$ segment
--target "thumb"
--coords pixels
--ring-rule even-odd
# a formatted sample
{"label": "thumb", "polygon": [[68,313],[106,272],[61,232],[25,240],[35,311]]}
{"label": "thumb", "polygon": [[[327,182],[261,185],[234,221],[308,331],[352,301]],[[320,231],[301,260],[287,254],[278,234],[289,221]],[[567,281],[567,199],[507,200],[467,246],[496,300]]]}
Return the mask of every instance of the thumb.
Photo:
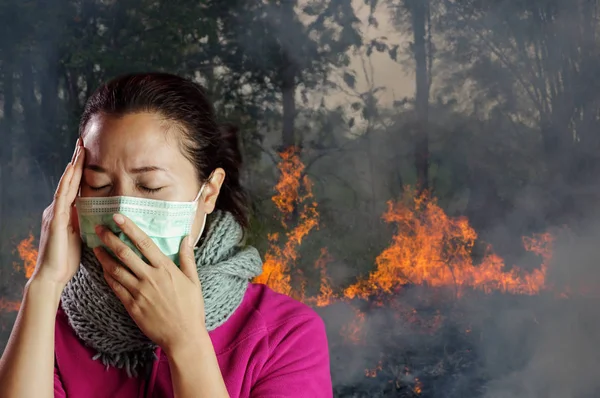
{"label": "thumb", "polygon": [[195,258],[191,240],[190,236],[188,234],[182,241],[180,248],[180,269],[189,279],[194,281],[198,281],[198,277]]}

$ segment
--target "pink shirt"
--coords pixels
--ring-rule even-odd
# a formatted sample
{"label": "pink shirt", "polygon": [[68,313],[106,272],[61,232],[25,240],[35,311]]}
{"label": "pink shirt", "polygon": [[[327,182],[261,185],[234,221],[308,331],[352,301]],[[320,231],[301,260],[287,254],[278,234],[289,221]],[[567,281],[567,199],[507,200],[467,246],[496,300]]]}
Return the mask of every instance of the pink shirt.
{"label": "pink shirt", "polygon": [[[228,390],[230,397],[291,398],[332,398],[332,391],[327,340],[323,321],[311,308],[284,295],[276,293],[264,285],[251,284],[248,288],[242,303],[225,324],[209,333],[217,356],[221,372]],[[173,392],[168,360],[164,353],[157,349],[158,359],[154,363],[151,375],[146,385],[144,378],[128,378],[124,370],[111,368],[107,371],[100,361],[91,360],[94,352],[80,341],[70,326],[63,310],[59,309],[56,322],[55,351],[55,397],[84,398],[106,397],[117,398],[152,397],[173,397]]]}

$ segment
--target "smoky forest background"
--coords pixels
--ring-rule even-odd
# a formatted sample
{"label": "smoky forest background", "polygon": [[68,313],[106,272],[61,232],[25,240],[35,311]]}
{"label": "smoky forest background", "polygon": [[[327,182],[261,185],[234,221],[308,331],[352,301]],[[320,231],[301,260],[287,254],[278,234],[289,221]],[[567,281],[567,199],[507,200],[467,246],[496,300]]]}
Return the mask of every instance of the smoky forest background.
{"label": "smoky forest background", "polygon": [[17,313],[24,285],[34,265],[42,211],[47,206],[76,142],[78,121],[87,97],[104,81],[120,74],[141,71],[165,71],[193,78],[204,85],[215,103],[220,121],[238,124],[245,163],[243,179],[253,206],[249,242],[258,248],[265,261],[265,273],[255,280],[313,306],[327,324],[335,397],[600,397],[600,344],[598,242],[600,235],[600,2],[596,0],[279,0],[0,0],[0,351],[4,348]]}

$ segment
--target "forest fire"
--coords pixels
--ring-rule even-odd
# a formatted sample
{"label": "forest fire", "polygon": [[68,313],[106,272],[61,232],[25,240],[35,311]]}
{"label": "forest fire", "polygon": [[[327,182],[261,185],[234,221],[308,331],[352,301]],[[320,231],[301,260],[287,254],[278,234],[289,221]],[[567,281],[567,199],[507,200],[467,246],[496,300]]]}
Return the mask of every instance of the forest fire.
{"label": "forest fire", "polygon": [[[326,267],[334,260],[325,246],[314,266],[319,270],[321,282],[318,296],[307,296],[301,283],[299,289],[294,289],[293,274],[298,256],[297,251],[304,237],[312,230],[318,227],[318,211],[312,195],[310,182],[304,174],[304,167],[295,151],[291,149],[283,153],[280,165],[281,176],[273,200],[282,214],[282,225],[288,230],[283,248],[278,235],[271,236],[263,274],[254,282],[266,283],[275,290],[292,296],[316,307],[326,307],[338,302],[349,303],[354,316],[338,330],[343,342],[356,347],[363,346],[368,350],[379,337],[371,335],[367,327],[367,314],[362,303],[390,309],[396,322],[409,326],[411,332],[419,335],[434,336],[442,327],[446,318],[440,310],[425,309],[423,313],[402,300],[393,299],[393,295],[407,286],[417,285],[434,289],[444,289],[452,291],[458,300],[466,291],[479,291],[485,294],[496,292],[517,295],[535,295],[549,288],[546,279],[548,264],[551,258],[554,238],[548,233],[522,238],[524,249],[541,257],[541,266],[528,272],[518,267],[508,268],[502,258],[488,246],[485,254],[479,263],[474,263],[472,252],[478,235],[465,217],[450,218],[435,201],[426,194],[419,196],[407,188],[401,201],[388,203],[388,211],[383,215],[384,221],[398,226],[390,244],[375,260],[376,266],[370,274],[336,295]],[[391,371],[397,375],[394,382],[397,389],[405,388],[413,396],[421,395],[424,383],[406,366],[403,372]],[[376,379],[385,367],[380,359],[376,366],[364,368],[364,378]],[[471,325],[462,325],[465,336],[471,333]],[[294,221],[294,213],[299,215]]]}
{"label": "forest fire", "polygon": [[[450,292],[457,300],[469,292],[494,293],[529,296],[551,289],[546,280],[548,265],[551,259],[554,237],[548,233],[522,238],[524,249],[541,257],[540,267],[529,272],[517,267],[509,268],[489,245],[480,262],[474,263],[473,249],[478,236],[465,217],[449,217],[434,199],[426,195],[418,196],[408,188],[399,202],[390,201],[383,219],[397,227],[389,246],[376,257],[374,270],[370,274],[344,289],[336,291],[326,267],[335,260],[326,247],[322,247],[315,266],[320,276],[319,294],[312,296],[306,293],[307,282],[297,266],[299,249],[304,239],[312,231],[319,228],[319,215],[311,184],[297,151],[292,147],[282,153],[279,168],[281,175],[272,200],[281,213],[282,232],[269,234],[270,245],[265,257],[263,272],[254,282],[267,284],[274,290],[291,296],[312,306],[326,309],[338,303],[346,303],[351,309],[351,319],[337,330],[341,343],[357,347],[368,347],[372,342],[367,328],[368,308],[387,308],[395,321],[409,326],[411,332],[423,336],[433,336],[446,322],[445,314],[434,306],[422,310],[403,300],[394,299],[394,296],[412,286],[418,286],[432,291],[441,290]],[[33,235],[19,243],[17,249],[24,266],[15,265],[15,269],[29,278],[34,270],[37,252],[33,245]],[[421,395],[423,384],[407,366],[393,371],[398,377],[395,382],[406,386],[413,395]],[[386,365],[375,358],[376,367],[364,367],[364,378],[375,379]],[[0,299],[0,311],[17,311],[21,303]],[[460,325],[464,334],[471,335],[471,325]]]}
{"label": "forest fire", "polygon": [[[503,259],[496,255],[489,246],[483,259],[478,265],[473,262],[472,251],[478,235],[464,217],[450,218],[437,204],[436,200],[426,194],[418,196],[408,188],[400,202],[388,202],[388,210],[383,217],[385,222],[397,224],[397,233],[393,236],[391,244],[377,257],[375,270],[367,277],[346,288],[340,296],[334,295],[325,265],[333,260],[325,247],[315,266],[321,271],[321,283],[320,294],[316,297],[305,297],[303,290],[292,294],[306,302],[319,306],[329,305],[334,299],[366,298],[384,293],[390,293],[405,285],[424,285],[434,287],[452,287],[459,297],[465,289],[481,290],[487,293],[494,291],[506,293],[532,295],[548,288],[546,281],[547,264],[552,255],[553,236],[548,233],[522,238],[525,249],[540,256],[543,260],[539,269],[527,272],[516,266],[507,271]],[[299,212],[296,225],[286,233],[287,241],[282,250],[278,242],[279,234],[270,235],[271,246],[267,254],[263,274],[254,281],[267,284],[278,292],[289,294],[293,292],[291,272],[298,257],[297,250],[303,239],[311,230],[318,227],[318,214],[308,178],[303,175],[304,167],[294,149],[282,153],[282,161],[279,166],[281,177],[276,187],[277,193],[272,199],[282,214],[282,223],[285,228],[294,212]]]}

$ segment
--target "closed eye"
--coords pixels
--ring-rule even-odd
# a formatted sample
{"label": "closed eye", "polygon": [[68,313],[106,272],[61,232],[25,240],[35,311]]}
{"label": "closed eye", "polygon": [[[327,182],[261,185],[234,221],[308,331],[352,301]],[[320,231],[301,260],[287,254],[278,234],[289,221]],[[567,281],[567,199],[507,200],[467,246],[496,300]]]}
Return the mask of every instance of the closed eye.
{"label": "closed eye", "polygon": [[[142,186],[138,186],[140,187],[138,188],[147,193],[155,193],[163,189],[165,187],[154,188],[150,188]],[[91,187],[90,185],[90,189],[94,191],[100,191],[110,186],[108,185],[104,185],[106,186],[95,187]]]}
{"label": "closed eye", "polygon": [[149,193],[155,193],[163,189],[163,187],[155,188],[149,188],[141,186],[139,188],[143,191]]}

